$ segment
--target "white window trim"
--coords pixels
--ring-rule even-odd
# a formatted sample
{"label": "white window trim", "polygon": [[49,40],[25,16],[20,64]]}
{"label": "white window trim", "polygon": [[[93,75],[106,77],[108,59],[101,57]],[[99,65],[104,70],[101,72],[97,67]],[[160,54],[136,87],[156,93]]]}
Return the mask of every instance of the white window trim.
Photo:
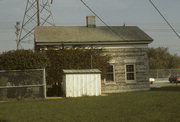
{"label": "white window trim", "polygon": [[[128,63],[126,64],[125,65],[125,79],[126,83],[136,83],[136,64],[134,63]],[[126,66],[129,65],[133,65],[134,67],[134,80],[127,80],[127,71]]]}

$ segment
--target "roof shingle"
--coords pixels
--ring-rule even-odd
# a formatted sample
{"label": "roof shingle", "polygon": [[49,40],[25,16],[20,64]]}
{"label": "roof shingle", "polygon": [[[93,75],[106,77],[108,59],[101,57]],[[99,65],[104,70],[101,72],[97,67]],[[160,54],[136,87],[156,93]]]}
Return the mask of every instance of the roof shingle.
{"label": "roof shingle", "polygon": [[83,26],[37,26],[35,30],[35,41],[38,42],[61,42],[65,43],[78,42],[98,42],[120,41],[150,41],[154,40],[150,37],[144,32],[139,28],[136,26],[111,26],[111,28],[113,31],[113,32],[105,26],[98,26],[94,28],[91,28]]}

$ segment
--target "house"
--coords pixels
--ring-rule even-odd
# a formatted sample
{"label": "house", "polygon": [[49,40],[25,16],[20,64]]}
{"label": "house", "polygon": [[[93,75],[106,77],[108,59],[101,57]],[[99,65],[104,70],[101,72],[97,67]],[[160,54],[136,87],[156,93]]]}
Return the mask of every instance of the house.
{"label": "house", "polygon": [[98,48],[102,48],[105,54],[111,55],[112,59],[109,63],[110,63],[110,67],[109,67],[107,75],[107,79],[102,81],[102,93],[112,93],[129,91],[144,90],[149,90],[148,71],[149,68],[148,63],[148,58],[147,54],[148,44],[154,40],[136,26],[109,26],[111,27],[103,26],[96,26],[95,20],[95,16],[87,16],[86,21],[87,25],[85,26],[40,26],[35,29],[35,50],[46,50],[50,48],[57,49],[68,47],[78,46],[83,47]]}

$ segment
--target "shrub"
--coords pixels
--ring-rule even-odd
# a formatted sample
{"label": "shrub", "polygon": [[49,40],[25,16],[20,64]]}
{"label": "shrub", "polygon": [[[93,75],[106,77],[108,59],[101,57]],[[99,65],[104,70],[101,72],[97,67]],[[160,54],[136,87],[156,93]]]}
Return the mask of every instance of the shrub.
{"label": "shrub", "polygon": [[103,54],[102,50],[96,49],[64,49],[60,50],[50,50],[46,51],[46,54],[49,60],[49,64],[47,67],[47,78],[48,84],[50,84],[54,82],[59,82],[60,84],[62,77],[62,70],[65,69],[88,69],[95,68],[99,69],[102,73],[102,78],[104,78],[106,73],[107,66],[109,65],[108,62],[110,58],[106,55],[103,55]]}
{"label": "shrub", "polygon": [[47,66],[48,60],[45,54],[41,52],[34,52],[30,50],[14,50],[16,51],[11,51],[5,52],[0,55],[0,70],[12,70],[19,69],[17,70],[22,69],[20,70],[29,69],[34,69],[45,68]]}
{"label": "shrub", "polygon": [[53,50],[49,50],[44,52],[34,52],[31,50],[18,50],[5,52],[1,54],[0,55],[0,70],[15,70],[34,69],[38,69],[45,68],[46,66],[46,70],[47,84],[52,85],[52,84],[57,82],[61,83],[62,79],[62,70],[65,69],[87,69],[96,68],[100,70],[103,78],[105,77],[106,71],[108,66],[109,56],[105,55],[103,55],[103,51],[99,49],[77,49],[72,48],[72,49]]}

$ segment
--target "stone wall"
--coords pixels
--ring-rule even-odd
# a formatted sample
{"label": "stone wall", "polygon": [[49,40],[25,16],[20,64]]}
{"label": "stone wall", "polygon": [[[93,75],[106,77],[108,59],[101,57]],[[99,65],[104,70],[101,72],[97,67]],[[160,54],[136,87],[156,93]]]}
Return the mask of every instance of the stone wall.
{"label": "stone wall", "polygon": [[[102,93],[113,93],[130,91],[145,90],[149,90],[150,88],[148,78],[148,69],[149,69],[148,65],[147,48],[113,48],[111,49],[104,49],[105,54],[109,55],[112,57],[111,64],[114,65],[115,80],[111,82],[102,82]],[[128,62],[136,64],[135,65],[135,73],[136,78],[135,82],[132,82],[130,83],[126,80],[125,75],[125,66]]]}

